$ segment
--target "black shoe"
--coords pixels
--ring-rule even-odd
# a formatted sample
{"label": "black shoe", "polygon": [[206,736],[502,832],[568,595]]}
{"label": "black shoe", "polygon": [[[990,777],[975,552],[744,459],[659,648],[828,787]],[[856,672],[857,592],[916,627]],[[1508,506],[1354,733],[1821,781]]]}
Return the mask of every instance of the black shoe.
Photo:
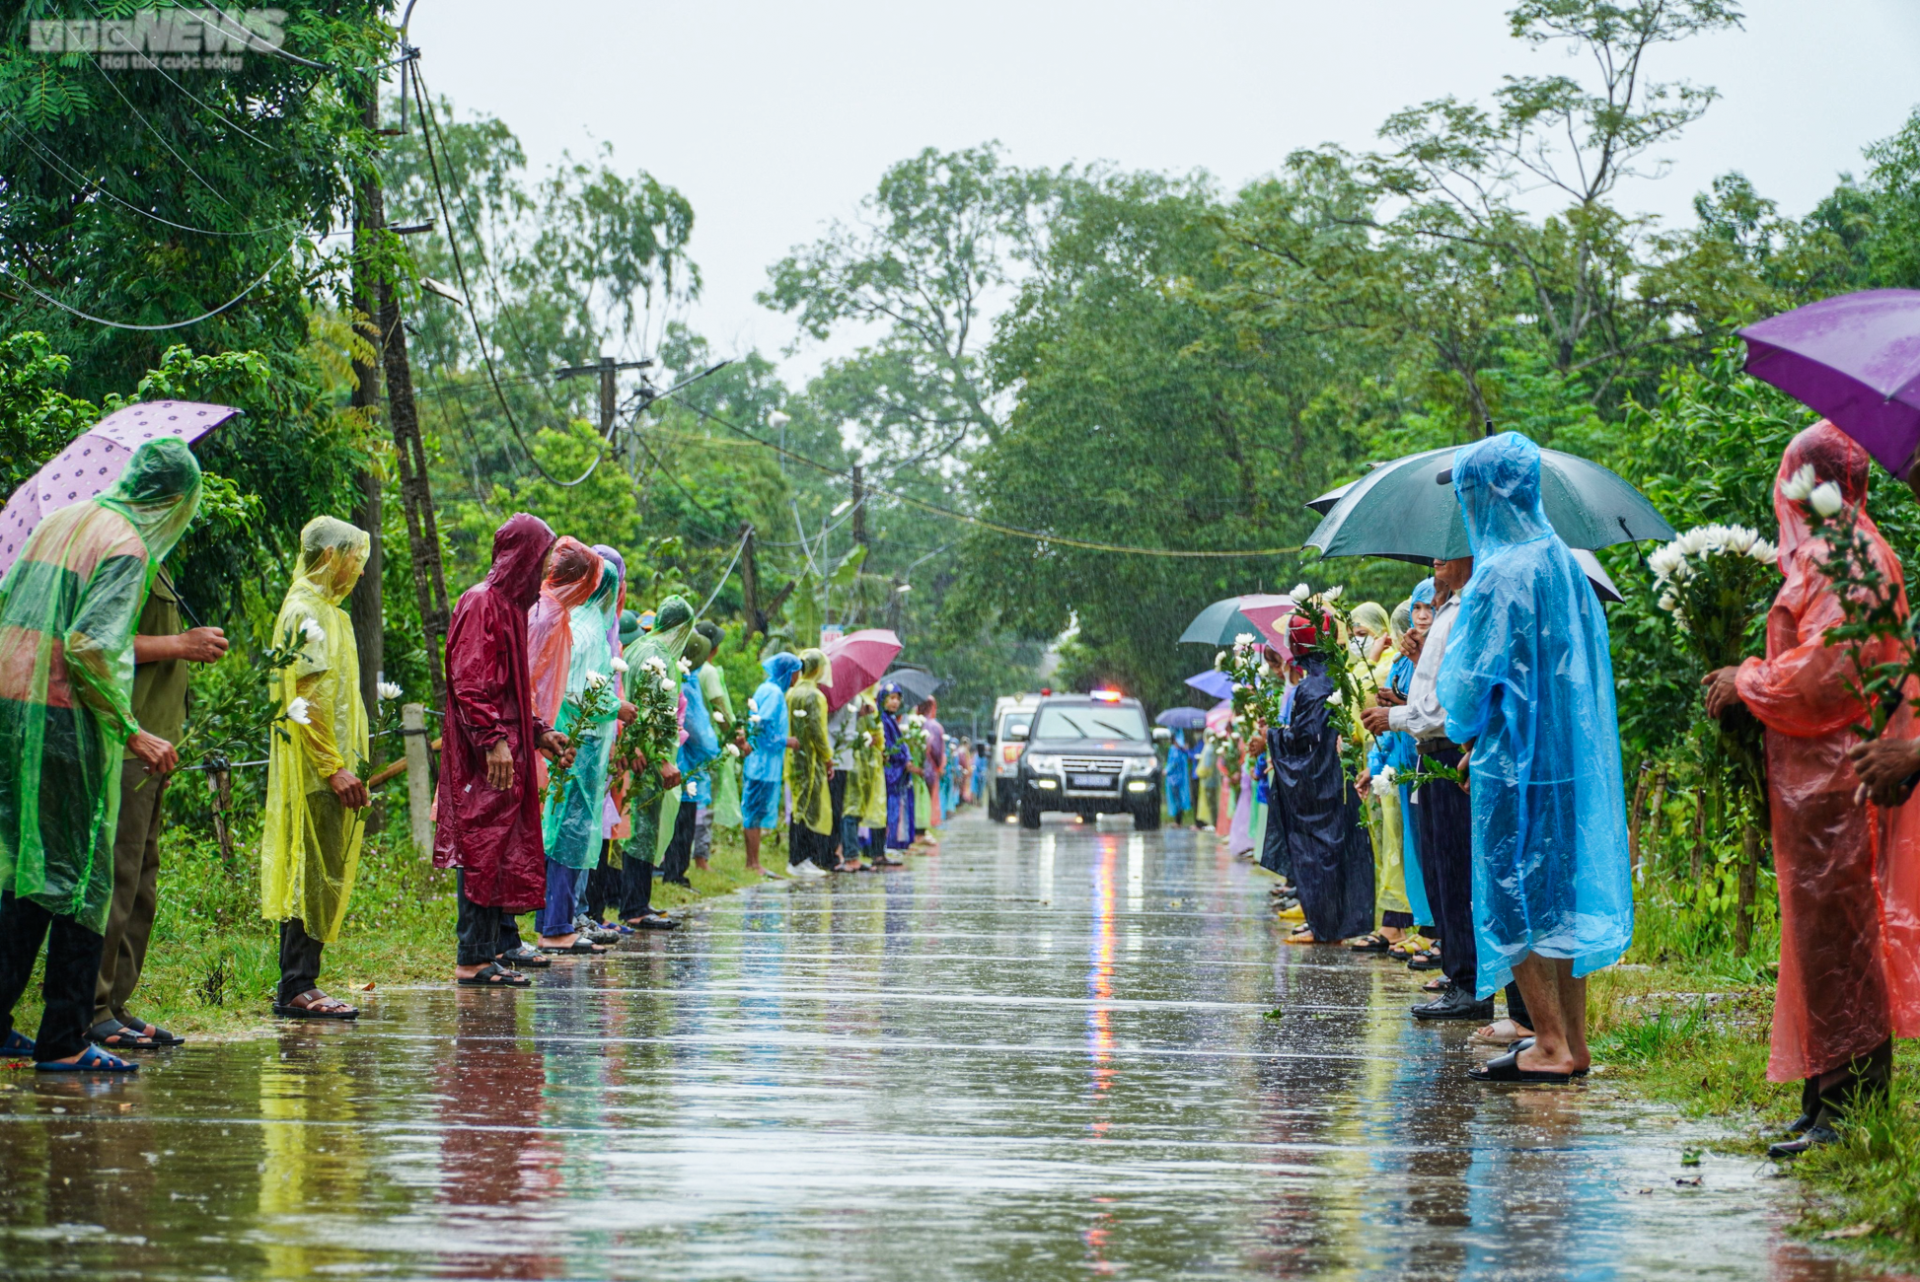
{"label": "black shoe", "polygon": [[1810,1126],[1799,1139],[1775,1143],[1769,1147],[1767,1156],[1773,1159],[1796,1157],[1816,1147],[1836,1143],[1839,1138],[1836,1132],[1822,1121]]}
{"label": "black shoe", "polygon": [[1786,1128],[1790,1135],[1798,1136],[1806,1134],[1816,1125],[1821,1106],[1817,1086],[1818,1078],[1808,1078],[1803,1084],[1801,1103],[1802,1114]]}
{"label": "black shoe", "polygon": [[1411,1013],[1416,1019],[1433,1020],[1462,1020],[1489,1021],[1493,1018],[1494,1006],[1492,999],[1477,1000],[1467,991],[1456,987],[1432,1001],[1411,1007]]}

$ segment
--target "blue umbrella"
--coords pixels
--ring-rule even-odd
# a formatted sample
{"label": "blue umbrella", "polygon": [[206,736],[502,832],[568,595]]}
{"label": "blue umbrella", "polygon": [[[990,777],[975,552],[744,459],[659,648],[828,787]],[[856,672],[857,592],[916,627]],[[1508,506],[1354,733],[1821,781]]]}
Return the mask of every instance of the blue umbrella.
{"label": "blue umbrella", "polygon": [[1202,709],[1184,706],[1165,709],[1155,719],[1156,724],[1176,730],[1190,730],[1205,727],[1208,712]]}
{"label": "blue umbrella", "polygon": [[1209,669],[1186,679],[1185,684],[1217,700],[1231,698],[1233,683],[1229,675],[1216,669]]}

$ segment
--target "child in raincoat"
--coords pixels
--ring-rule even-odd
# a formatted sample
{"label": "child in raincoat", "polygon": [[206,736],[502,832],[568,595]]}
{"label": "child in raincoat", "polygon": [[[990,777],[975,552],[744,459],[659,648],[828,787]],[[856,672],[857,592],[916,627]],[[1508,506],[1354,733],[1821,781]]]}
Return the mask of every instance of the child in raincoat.
{"label": "child in raincoat", "polygon": [[362,811],[369,803],[368,789],[358,776],[369,747],[368,721],[360,690],[358,654],[351,618],[341,605],[360,578],[370,551],[370,535],[344,521],[321,515],[304,526],[295,573],[274,625],[274,643],[297,649],[295,660],[275,674],[282,714],[269,748],[267,795],[261,854],[262,916],[279,924],[281,974],[273,1009],[282,1017],[350,1020],[358,1009],[317,988],[323,946],[337,938],[352,893],[364,834]]}
{"label": "child in raincoat", "polygon": [[833,750],[827,726],[828,712],[825,696],[817,683],[826,670],[826,655],[815,647],[800,652],[800,670],[786,697],[790,745],[784,767],[793,799],[793,815],[789,837],[789,857],[792,867],[809,861],[824,871],[833,864],[829,854],[832,823],[830,784],[833,768]]}

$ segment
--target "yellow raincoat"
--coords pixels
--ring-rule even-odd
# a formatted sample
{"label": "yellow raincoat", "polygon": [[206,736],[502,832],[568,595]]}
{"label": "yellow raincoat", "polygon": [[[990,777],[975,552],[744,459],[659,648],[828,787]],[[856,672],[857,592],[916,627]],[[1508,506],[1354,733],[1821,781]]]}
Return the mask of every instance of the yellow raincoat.
{"label": "yellow raincoat", "polygon": [[884,831],[887,821],[884,752],[884,737],[877,704],[873,696],[873,687],[859,695],[858,724],[862,738],[855,755],[856,770],[862,785],[858,812],[860,824],[877,832]]}
{"label": "yellow raincoat", "polygon": [[826,658],[821,650],[809,649],[800,652],[801,669],[786,697],[789,717],[789,733],[797,745],[786,752],[786,778],[792,794],[794,819],[813,832],[826,835],[832,829],[832,810],[828,772],[834,756],[827,724],[829,715],[826,700],[817,682],[826,671]]}
{"label": "yellow raincoat", "polygon": [[[299,646],[298,657],[274,676],[284,717],[272,737],[261,860],[262,914],[269,922],[300,918],[307,935],[325,944],[336,939],[350,899],[364,834],[361,813],[345,810],[327,781],[342,768],[358,772],[366,759],[369,743],[367,714],[360,695],[357,651],[350,617],[340,606],[360,577],[369,553],[369,535],[346,522],[323,515],[305,525],[294,579],[276,620],[273,644]],[[305,700],[305,720],[291,713],[297,700]]]}

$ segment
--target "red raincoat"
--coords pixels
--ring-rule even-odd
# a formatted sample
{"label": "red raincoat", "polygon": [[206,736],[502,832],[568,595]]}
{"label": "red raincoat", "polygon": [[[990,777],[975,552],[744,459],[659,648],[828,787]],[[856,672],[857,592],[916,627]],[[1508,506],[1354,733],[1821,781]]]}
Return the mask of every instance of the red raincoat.
{"label": "red raincoat", "polygon": [[[1840,599],[1820,570],[1826,546],[1812,537],[1806,505],[1784,497],[1783,486],[1803,465],[1812,464],[1820,480],[1838,484],[1873,547],[1874,560],[1895,586],[1902,615],[1907,609],[1901,565],[1864,510],[1870,461],[1865,449],[1824,420],[1796,436],[1783,455],[1774,490],[1783,583],[1767,619],[1766,659],[1747,659],[1737,673],[1738,694],[1764,725],[1775,867],[1778,883],[1782,937],[1768,1076],[1773,1081],[1799,1081],[1843,1066],[1885,1043],[1892,1030],[1881,903],[1874,873],[1874,809],[1853,799],[1859,784],[1846,752],[1860,740],[1851,726],[1866,719],[1865,707],[1848,692],[1849,647],[1825,645],[1826,632],[1844,622]],[[1892,643],[1882,642],[1867,657],[1876,664],[1898,656]],[[1902,1023],[1914,1022],[1911,1002]]]}
{"label": "red raincoat", "polygon": [[[484,581],[463,594],[454,610],[447,641],[447,697],[434,855],[434,866],[463,868],[467,898],[478,905],[522,912],[541,907],[545,898],[545,866],[540,797],[531,763],[539,738],[551,728],[534,717],[528,655],[528,613],[540,592],[542,564],[556,537],[543,521],[522,512],[511,517],[495,534],[492,564]],[[513,785],[506,791],[494,790],[486,781],[485,757],[492,744],[505,740],[514,760]]]}

